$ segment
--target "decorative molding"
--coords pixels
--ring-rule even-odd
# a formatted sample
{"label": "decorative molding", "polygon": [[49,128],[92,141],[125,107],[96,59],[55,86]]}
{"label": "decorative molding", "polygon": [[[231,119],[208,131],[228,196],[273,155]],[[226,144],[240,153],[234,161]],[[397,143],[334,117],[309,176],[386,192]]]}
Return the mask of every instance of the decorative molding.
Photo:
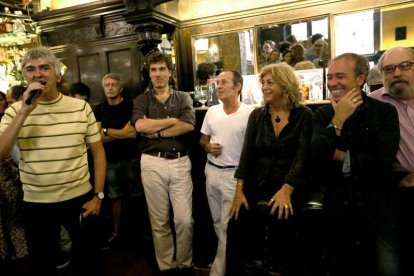
{"label": "decorative molding", "polygon": [[134,30],[134,26],[132,24],[128,24],[125,20],[122,21],[105,23],[105,29],[104,33],[105,37],[112,37],[116,36],[123,35],[135,34]]}
{"label": "decorative molding", "polygon": [[57,31],[45,34],[42,34],[42,40],[44,36],[47,41],[48,46],[55,46],[65,44],[71,44],[88,41],[92,41],[97,39],[102,38],[102,35],[99,30],[100,30],[99,26],[87,26],[71,30]]}

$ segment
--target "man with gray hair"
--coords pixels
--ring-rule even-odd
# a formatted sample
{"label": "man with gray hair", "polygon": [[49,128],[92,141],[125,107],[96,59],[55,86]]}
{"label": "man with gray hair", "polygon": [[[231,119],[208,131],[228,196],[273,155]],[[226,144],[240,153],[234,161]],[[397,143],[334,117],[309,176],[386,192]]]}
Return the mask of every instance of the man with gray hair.
{"label": "man with gray hair", "polygon": [[121,77],[117,74],[111,73],[104,76],[102,80],[102,86],[104,90],[106,101],[99,105],[95,113],[104,147],[107,160],[106,176],[106,189],[107,197],[111,200],[112,210],[112,232],[109,236],[105,244],[100,248],[104,250],[111,248],[115,244],[118,239],[123,202],[121,200],[127,197],[136,197],[140,194],[139,189],[139,169],[138,158],[139,154],[135,128],[131,125],[129,121],[132,114],[133,104],[132,100],[122,94],[124,89]]}
{"label": "man with gray hair", "polygon": [[[48,48],[41,47],[28,50],[22,60],[21,69],[29,85],[23,95],[23,100],[15,103],[7,110],[0,124],[0,161],[6,157],[17,142],[20,152],[19,171],[24,193],[23,203],[25,223],[30,257],[33,268],[33,275],[56,275],[56,259],[59,248],[59,236],[61,224],[69,231],[76,252],[82,257],[83,269],[91,268],[91,263],[97,264],[96,256],[87,245],[93,237],[87,237],[83,240],[81,234],[81,222],[88,217],[99,214],[103,196],[106,161],[104,151],[95,117],[89,104],[85,101],[68,97],[58,91],[57,86],[61,81],[60,62]],[[93,157],[95,181],[92,186],[89,179],[86,144],[88,144]],[[85,275],[97,275],[97,271],[87,270]],[[38,96],[33,98],[33,93]],[[29,95],[32,101],[28,101]]]}
{"label": "man with gray hair", "polygon": [[400,140],[397,155],[397,161],[394,174],[398,185],[400,186],[401,196],[402,233],[403,257],[403,267],[405,275],[414,275],[414,269],[412,264],[414,243],[412,222],[414,218],[413,204],[414,198],[414,104],[414,50],[410,48],[396,47],[387,50],[381,57],[378,63],[378,67],[382,75],[384,87],[371,93],[369,96],[391,104],[396,107],[398,113],[400,130]]}

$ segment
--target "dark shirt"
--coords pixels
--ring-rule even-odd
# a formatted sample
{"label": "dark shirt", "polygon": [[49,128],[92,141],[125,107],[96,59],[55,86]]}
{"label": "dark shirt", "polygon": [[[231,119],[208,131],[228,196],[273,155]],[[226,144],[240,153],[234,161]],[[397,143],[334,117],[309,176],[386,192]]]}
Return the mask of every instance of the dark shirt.
{"label": "dark shirt", "polygon": [[[95,114],[97,122],[101,122],[101,127],[105,128],[122,129],[128,123],[130,119],[132,114],[133,104],[131,100],[123,98],[125,99],[117,105],[109,105],[106,101],[97,107]],[[138,158],[139,154],[138,144],[137,139],[116,139],[104,143],[106,158],[109,162],[118,162],[130,160]]]}
{"label": "dark shirt", "polygon": [[[169,97],[164,104],[156,98],[154,90],[150,90],[136,97],[134,101],[134,105],[133,114],[131,118],[131,123],[133,126],[138,119],[143,119],[145,115],[147,118],[154,119],[177,118],[194,126],[195,124],[195,112],[193,108],[193,102],[189,94],[185,92],[171,90]],[[187,135],[182,135],[175,137],[170,137],[159,139],[149,139],[143,136],[139,139],[140,148],[143,153],[152,152],[183,152],[187,151]]]}
{"label": "dark shirt", "polygon": [[285,183],[289,184],[295,187],[304,182],[305,163],[307,158],[309,145],[312,131],[312,112],[307,106],[301,106],[290,111],[289,122],[276,137],[271,120],[271,116],[268,111],[268,106],[253,110],[250,116],[246,131],[245,139],[238,169],[236,170],[235,177],[240,178],[245,180],[244,189],[246,193],[257,193],[256,186],[266,193],[269,192],[275,193]]}
{"label": "dark shirt", "polygon": [[[353,186],[360,190],[377,190],[383,188],[392,188],[392,176],[393,164],[395,161],[399,143],[399,128],[398,115],[396,109],[389,104],[371,98],[362,93],[364,102],[356,112],[348,118],[344,124],[339,136],[337,136],[334,127],[330,124],[334,115],[334,111],[331,105],[324,106],[315,111],[313,124],[314,129],[311,146],[311,152],[312,162],[317,181],[325,187],[332,188],[339,187],[343,183]],[[342,173],[343,162],[332,160],[336,148],[343,151],[349,150],[350,154],[350,161],[351,173],[346,175]]]}

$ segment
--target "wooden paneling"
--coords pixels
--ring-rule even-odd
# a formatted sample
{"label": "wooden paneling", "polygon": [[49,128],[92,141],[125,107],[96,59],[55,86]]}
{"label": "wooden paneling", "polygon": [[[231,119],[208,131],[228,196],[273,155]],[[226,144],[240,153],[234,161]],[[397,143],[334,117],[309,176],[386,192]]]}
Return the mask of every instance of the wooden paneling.
{"label": "wooden paneling", "polygon": [[111,40],[106,43],[102,43],[88,46],[80,45],[76,47],[71,47],[67,48],[63,51],[57,51],[56,54],[67,67],[64,77],[66,83],[66,87],[72,83],[80,81],[88,85],[91,89],[91,97],[90,102],[93,106],[105,100],[101,83],[102,77],[108,73],[115,73],[120,74],[125,86],[123,91],[132,98],[134,98],[143,91],[142,84],[141,70],[143,61],[143,56],[138,50],[138,46],[135,40],[126,41],[122,40],[118,41]]}
{"label": "wooden paneling", "polygon": [[90,102],[94,103],[98,102],[102,102],[104,100],[104,96],[102,91],[101,80],[103,75],[100,69],[101,65],[101,59],[99,53],[95,53],[95,54],[77,57],[78,65],[78,70],[77,74],[79,80],[89,86],[91,90],[91,95]]}
{"label": "wooden paneling", "polygon": [[123,49],[118,51],[108,52],[107,57],[109,69],[110,72],[119,74],[121,77],[125,86],[123,93],[132,96],[134,91],[131,91],[131,89],[136,89],[133,87],[134,79],[140,76],[138,75],[134,76],[133,74],[132,61],[134,58],[130,49]]}

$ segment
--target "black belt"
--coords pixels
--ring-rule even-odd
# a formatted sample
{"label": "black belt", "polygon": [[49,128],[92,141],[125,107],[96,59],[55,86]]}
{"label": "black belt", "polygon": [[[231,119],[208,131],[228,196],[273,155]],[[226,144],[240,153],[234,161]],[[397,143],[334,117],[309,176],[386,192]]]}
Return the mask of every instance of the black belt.
{"label": "black belt", "polygon": [[222,166],[215,164],[208,160],[208,163],[211,165],[221,169],[236,168],[236,166]]}
{"label": "black belt", "polygon": [[187,156],[187,152],[146,152],[145,154],[162,158],[169,159],[177,159],[181,157]]}

